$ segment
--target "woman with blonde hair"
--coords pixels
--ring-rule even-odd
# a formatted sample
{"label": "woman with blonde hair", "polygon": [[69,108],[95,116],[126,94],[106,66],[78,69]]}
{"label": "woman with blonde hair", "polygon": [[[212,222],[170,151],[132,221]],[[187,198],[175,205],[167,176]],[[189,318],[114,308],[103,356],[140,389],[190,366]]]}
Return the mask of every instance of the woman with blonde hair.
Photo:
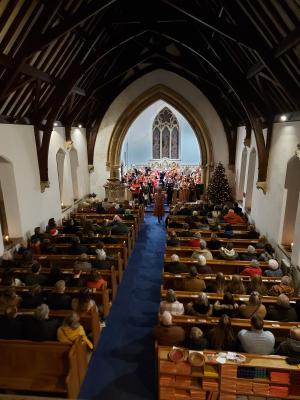
{"label": "woman with blonde hair", "polygon": [[267,289],[262,280],[262,277],[259,275],[255,275],[251,277],[251,280],[247,288],[247,293],[250,294],[253,292],[257,292],[261,295],[267,295]]}
{"label": "woman with blonde hair", "polygon": [[164,215],[164,209],[165,193],[163,192],[161,187],[160,186],[154,196],[154,209],[153,213],[158,219],[158,223],[160,223],[161,222]]}
{"label": "woman with blonde hair", "polygon": [[60,342],[68,344],[73,344],[77,342],[77,340],[81,340],[86,343],[89,348],[93,350],[93,345],[91,341],[87,337],[85,331],[83,327],[80,323],[80,318],[76,312],[72,311],[66,317],[62,326],[58,328],[57,333],[57,338]]}
{"label": "woman with blonde hair", "polygon": [[233,275],[232,278],[232,279],[227,288],[228,291],[233,294],[245,294],[246,292],[244,284],[243,284],[241,276],[237,275]]}

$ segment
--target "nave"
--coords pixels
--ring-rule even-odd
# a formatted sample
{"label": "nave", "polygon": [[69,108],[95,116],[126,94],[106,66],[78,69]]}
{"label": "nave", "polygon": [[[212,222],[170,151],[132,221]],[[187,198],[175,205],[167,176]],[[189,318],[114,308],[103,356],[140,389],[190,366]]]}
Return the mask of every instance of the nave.
{"label": "nave", "polygon": [[163,259],[165,248],[165,230],[163,224],[158,224],[156,218],[151,214],[145,213],[145,221],[141,228],[134,250],[129,260],[128,265],[109,314],[106,327],[103,331],[99,345],[95,350],[90,362],[88,372],[80,393],[80,398],[92,398],[104,400],[152,400],[156,399],[157,384],[156,379],[153,328],[157,321],[157,315],[160,299],[161,272],[163,268]]}

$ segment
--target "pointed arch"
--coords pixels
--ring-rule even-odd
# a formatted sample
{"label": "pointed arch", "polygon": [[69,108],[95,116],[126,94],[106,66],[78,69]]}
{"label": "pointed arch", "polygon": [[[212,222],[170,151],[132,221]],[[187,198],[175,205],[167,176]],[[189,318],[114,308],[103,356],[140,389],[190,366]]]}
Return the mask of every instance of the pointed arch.
{"label": "pointed arch", "polygon": [[[119,175],[122,145],[129,127],[142,111],[155,102],[159,100],[163,100],[178,110],[187,120],[195,132],[202,155],[202,165],[205,167],[212,165],[214,161],[212,145],[208,130],[201,116],[191,103],[175,91],[164,85],[159,84],[147,90],[136,98],[124,111],[119,118],[115,126],[110,139],[107,154],[107,166],[110,171],[111,177],[118,177]],[[207,183],[208,177],[204,174],[205,185]]]}

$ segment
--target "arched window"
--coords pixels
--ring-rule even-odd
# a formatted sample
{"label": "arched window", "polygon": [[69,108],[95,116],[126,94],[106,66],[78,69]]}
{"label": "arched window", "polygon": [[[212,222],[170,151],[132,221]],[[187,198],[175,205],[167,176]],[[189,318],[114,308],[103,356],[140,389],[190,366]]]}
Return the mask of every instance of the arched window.
{"label": "arched window", "polygon": [[153,159],[167,158],[179,160],[179,125],[178,121],[176,117],[168,107],[164,107],[157,115],[154,120],[152,128],[153,145],[152,149]]}
{"label": "arched window", "polygon": [[253,148],[250,153],[248,168],[247,188],[246,189],[245,208],[249,210],[250,211],[252,206],[252,202],[253,188],[255,175],[256,157],[256,150]]}
{"label": "arched window", "polygon": [[285,183],[285,188],[287,191],[285,210],[283,226],[282,243],[283,245],[290,246],[294,241],[295,224],[297,212],[299,196],[300,188],[299,169],[300,171],[300,160],[297,156],[293,156],[288,162],[287,167]]}

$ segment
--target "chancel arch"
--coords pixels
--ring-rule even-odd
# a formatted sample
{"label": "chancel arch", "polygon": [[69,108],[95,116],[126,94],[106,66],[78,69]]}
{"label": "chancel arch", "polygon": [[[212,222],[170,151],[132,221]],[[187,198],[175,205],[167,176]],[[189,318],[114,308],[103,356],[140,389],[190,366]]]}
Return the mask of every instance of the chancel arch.
{"label": "chancel arch", "polygon": [[[207,128],[199,112],[184,98],[172,89],[162,85],[158,85],[146,91],[136,98],[125,110],[120,116],[116,123],[110,139],[107,155],[107,165],[110,170],[110,177],[119,177],[121,154],[122,145],[127,132],[133,122],[143,110],[158,100],[162,100],[174,107],[184,116],[195,132],[199,146],[201,150],[203,170],[203,180],[207,185],[206,167],[212,164],[214,159],[211,139]],[[164,127],[161,131],[155,127],[153,131],[153,138],[158,138],[161,142],[160,150],[157,145],[153,151],[153,155],[159,155],[170,158],[172,151],[170,144],[172,144],[172,137],[179,142],[179,131],[169,130]],[[173,155],[176,155],[176,149],[173,149]]]}

